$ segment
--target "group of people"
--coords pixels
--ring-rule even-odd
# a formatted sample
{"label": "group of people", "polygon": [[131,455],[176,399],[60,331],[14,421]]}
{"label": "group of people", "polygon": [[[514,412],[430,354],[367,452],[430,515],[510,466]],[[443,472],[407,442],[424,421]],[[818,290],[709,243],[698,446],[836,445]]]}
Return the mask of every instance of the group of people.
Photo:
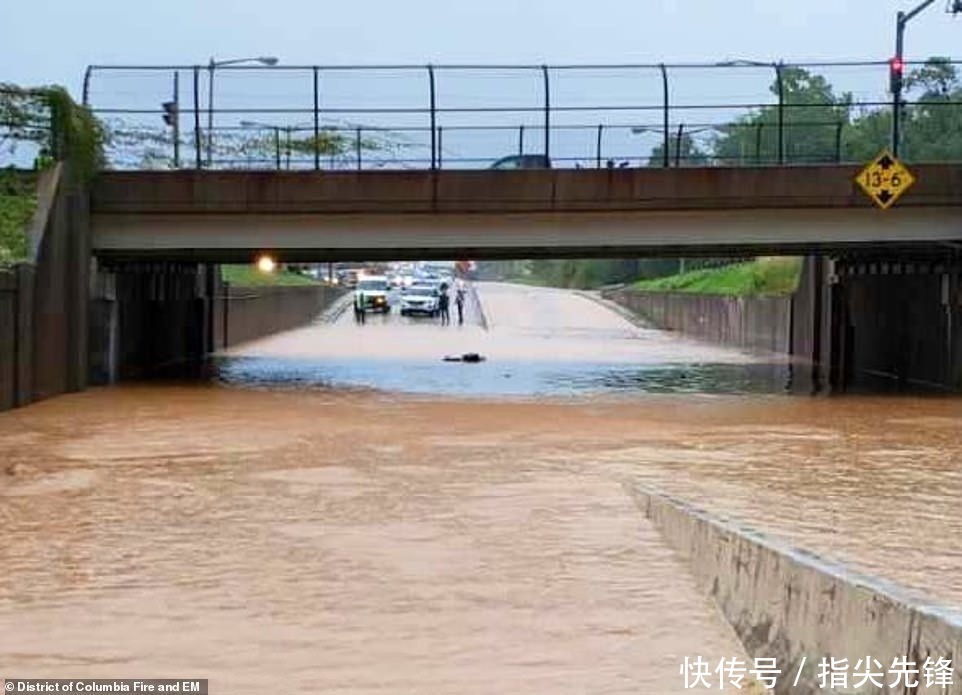
{"label": "group of people", "polygon": [[[438,310],[442,326],[450,325],[451,321],[450,314],[450,299],[447,283],[442,283],[439,288]],[[367,309],[365,297],[363,291],[356,291],[354,299],[354,312],[356,324],[366,324],[366,313]],[[457,310],[458,326],[463,325],[464,321],[465,285],[460,279],[455,289],[455,305]]]}
{"label": "group of people", "polygon": [[[439,313],[442,326],[450,325],[450,297],[448,293],[448,288],[446,283],[442,283],[440,287],[439,302]],[[455,293],[455,304],[457,309],[458,319],[458,326],[463,325],[464,317],[465,289],[463,283],[459,280]]]}

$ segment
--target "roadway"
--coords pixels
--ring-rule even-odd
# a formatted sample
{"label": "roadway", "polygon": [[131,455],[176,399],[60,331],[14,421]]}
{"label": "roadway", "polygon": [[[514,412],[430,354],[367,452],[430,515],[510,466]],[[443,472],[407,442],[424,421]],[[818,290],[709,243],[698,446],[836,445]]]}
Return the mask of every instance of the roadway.
{"label": "roadway", "polygon": [[453,324],[444,328],[436,318],[399,315],[397,290],[392,295],[393,310],[388,314],[368,313],[365,325],[356,325],[351,311],[344,311],[333,321],[319,321],[306,327],[235,347],[225,354],[236,357],[312,359],[330,364],[362,360],[436,363],[443,369],[442,358],[476,351],[487,358],[488,364],[482,367],[542,364],[571,365],[693,365],[707,363],[745,365],[757,362],[757,358],[732,350],[690,340],[632,322],[587,293],[511,284],[484,282],[469,287],[464,326],[459,326],[452,303]]}

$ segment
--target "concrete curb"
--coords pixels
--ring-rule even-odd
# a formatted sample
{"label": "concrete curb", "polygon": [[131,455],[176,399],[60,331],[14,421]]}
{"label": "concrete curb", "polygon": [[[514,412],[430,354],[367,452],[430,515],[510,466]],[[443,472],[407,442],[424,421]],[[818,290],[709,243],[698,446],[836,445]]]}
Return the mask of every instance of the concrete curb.
{"label": "concrete curb", "polygon": [[[962,612],[929,603],[900,586],[779,543],[763,535],[648,488],[630,486],[630,491],[643,511],[673,548],[688,559],[697,582],[712,595],[751,657],[775,657],[783,675],[773,692],[777,694],[810,695],[832,692],[818,687],[818,669],[821,658],[848,658],[849,673],[855,675],[857,662],[869,656],[882,662],[883,684],[893,682],[888,670],[895,658],[909,658],[919,670],[920,688],[879,689],[868,682],[857,692],[962,695]],[[953,685],[926,688],[921,671],[927,657],[952,659]],[[798,670],[802,671],[797,685],[792,685]]]}
{"label": "concrete curb", "polygon": [[339,297],[328,307],[315,318],[312,323],[332,324],[336,322],[347,310],[351,306],[353,298],[353,293],[348,290],[343,296]]}
{"label": "concrete curb", "polygon": [[574,293],[598,304],[614,312],[635,326],[644,329],[654,329],[657,327],[642,316],[632,311],[628,308],[618,303],[603,296],[599,291],[575,290]]}
{"label": "concrete curb", "polygon": [[474,300],[476,309],[479,317],[481,327],[487,332],[489,329],[489,323],[483,308],[483,304],[480,295],[477,290],[477,283],[470,283],[468,287]]}

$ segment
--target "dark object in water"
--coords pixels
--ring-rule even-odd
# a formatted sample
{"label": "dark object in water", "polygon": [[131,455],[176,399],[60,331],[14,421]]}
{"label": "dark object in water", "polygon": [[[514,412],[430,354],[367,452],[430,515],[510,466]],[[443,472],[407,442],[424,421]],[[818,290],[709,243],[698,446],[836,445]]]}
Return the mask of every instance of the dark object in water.
{"label": "dark object in water", "polygon": [[476,353],[465,353],[460,356],[445,356],[442,361],[451,362],[456,362],[477,363],[485,361],[486,358]]}

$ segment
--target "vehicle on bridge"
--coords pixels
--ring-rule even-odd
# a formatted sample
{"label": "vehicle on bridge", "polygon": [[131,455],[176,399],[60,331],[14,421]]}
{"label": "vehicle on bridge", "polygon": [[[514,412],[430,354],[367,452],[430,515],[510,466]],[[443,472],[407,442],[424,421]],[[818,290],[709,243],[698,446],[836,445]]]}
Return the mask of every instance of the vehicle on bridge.
{"label": "vehicle on bridge", "polygon": [[359,294],[363,295],[364,301],[364,307],[366,311],[375,311],[383,313],[389,313],[391,309],[389,298],[389,294],[391,290],[390,284],[386,276],[360,276],[355,291],[355,297]]}
{"label": "vehicle on bridge", "polygon": [[551,169],[551,160],[546,155],[529,154],[531,155],[512,155],[504,157],[494,162],[489,168],[499,170],[536,169]]}
{"label": "vehicle on bridge", "polygon": [[352,288],[356,288],[358,281],[359,271],[355,269],[342,268],[337,270],[336,275],[337,284],[343,287]]}

